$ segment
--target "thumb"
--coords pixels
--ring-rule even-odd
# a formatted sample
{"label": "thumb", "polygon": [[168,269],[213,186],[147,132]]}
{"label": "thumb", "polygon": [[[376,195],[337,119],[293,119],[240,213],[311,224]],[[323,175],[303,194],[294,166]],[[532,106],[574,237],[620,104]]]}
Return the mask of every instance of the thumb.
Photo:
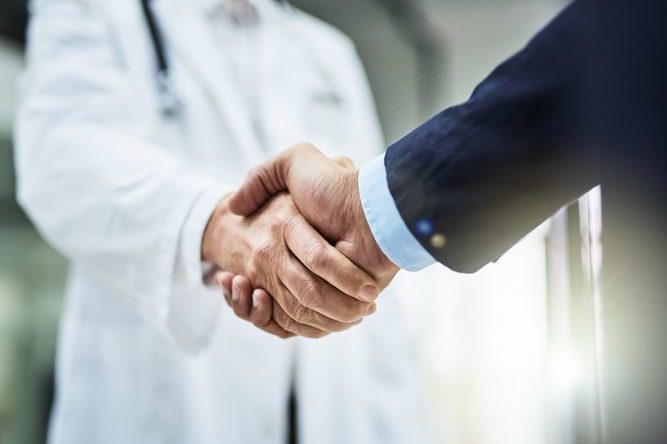
{"label": "thumb", "polygon": [[285,178],[285,173],[289,157],[288,152],[284,152],[273,159],[272,159],[252,169],[238,191],[229,199],[229,209],[235,214],[242,216],[248,216],[252,214],[260,208],[274,195],[287,189],[287,184]]}

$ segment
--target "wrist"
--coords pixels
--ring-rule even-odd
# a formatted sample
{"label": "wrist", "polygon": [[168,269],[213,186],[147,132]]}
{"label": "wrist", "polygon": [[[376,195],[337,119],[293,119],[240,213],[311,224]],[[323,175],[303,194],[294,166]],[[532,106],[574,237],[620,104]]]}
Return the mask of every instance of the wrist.
{"label": "wrist", "polygon": [[352,217],[351,221],[355,221],[347,229],[357,232],[360,237],[365,238],[372,237],[372,233],[365,216],[359,190],[359,170],[354,170],[349,173],[346,182],[347,210]]}
{"label": "wrist", "polygon": [[376,240],[365,213],[359,188],[359,170],[354,170],[350,175],[348,179],[348,210],[352,216],[351,223],[349,229],[357,232],[353,236],[357,238],[359,244],[363,245],[363,249],[374,258],[374,274],[376,277],[393,276],[400,270],[384,253]]}
{"label": "wrist", "polygon": [[220,253],[220,247],[223,243],[225,220],[227,220],[232,214],[228,204],[231,196],[227,196],[220,202],[212,214],[207,224],[202,238],[201,253],[202,260],[220,265],[219,251]]}

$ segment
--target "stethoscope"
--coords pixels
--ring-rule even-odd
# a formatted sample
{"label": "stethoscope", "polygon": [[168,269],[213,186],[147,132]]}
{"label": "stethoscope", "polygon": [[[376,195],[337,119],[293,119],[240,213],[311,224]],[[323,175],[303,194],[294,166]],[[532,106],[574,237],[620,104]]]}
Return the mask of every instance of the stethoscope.
{"label": "stethoscope", "polygon": [[[159,27],[157,19],[151,7],[151,0],[141,0],[141,6],[144,17],[149,33],[157,65],[156,79],[159,105],[158,105],[160,113],[167,118],[174,118],[179,116],[184,108],[184,104],[180,99],[176,89],[170,64],[166,52],[164,40],[162,33]],[[289,2],[286,0],[274,0],[279,3],[288,6]],[[239,17],[239,20],[244,20]]]}
{"label": "stethoscope", "polygon": [[156,77],[158,93],[159,109],[161,114],[167,118],[175,118],[180,114],[183,108],[183,104],[179,97],[174,85],[173,74],[166,53],[164,40],[156,19],[150,4],[151,0],[141,0],[142,11],[147,25],[157,64],[157,70]]}

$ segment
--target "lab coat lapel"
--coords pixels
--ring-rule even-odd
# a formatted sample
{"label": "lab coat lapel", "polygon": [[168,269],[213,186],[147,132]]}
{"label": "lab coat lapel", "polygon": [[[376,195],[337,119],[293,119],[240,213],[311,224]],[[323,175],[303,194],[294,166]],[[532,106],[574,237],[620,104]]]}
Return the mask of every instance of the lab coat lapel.
{"label": "lab coat lapel", "polygon": [[253,130],[247,106],[226,66],[222,61],[221,54],[222,48],[215,46],[210,36],[206,32],[207,25],[198,14],[203,14],[197,2],[178,0],[161,0],[155,3],[155,9],[161,24],[167,44],[173,48],[172,57],[181,58],[201,82],[214,101],[223,121],[239,144],[239,148],[253,165],[262,161],[265,157],[258,138]]}

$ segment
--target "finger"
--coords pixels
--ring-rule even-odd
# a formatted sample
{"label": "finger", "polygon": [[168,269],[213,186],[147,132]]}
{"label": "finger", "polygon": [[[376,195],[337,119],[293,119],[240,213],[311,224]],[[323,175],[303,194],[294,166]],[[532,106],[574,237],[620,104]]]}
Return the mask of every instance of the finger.
{"label": "finger", "polygon": [[[312,325],[320,327],[329,319],[345,324],[349,327],[375,311],[375,303],[363,302],[344,294],[324,280],[317,276],[313,276],[295,257],[292,267],[284,278],[284,283],[291,293],[295,295],[299,303],[310,309],[300,314],[304,317],[303,321]],[[330,331],[336,325],[332,323],[327,330]],[[340,326],[337,331],[345,330],[345,326]]]}
{"label": "finger", "polygon": [[287,331],[281,327],[273,318],[273,306],[274,302],[270,295],[265,291],[261,289],[256,289],[253,293],[253,306],[250,319],[253,324],[264,331],[280,338],[285,339],[295,336],[294,334]]}
{"label": "finger", "polygon": [[230,199],[228,204],[231,211],[239,216],[249,216],[259,209],[272,195],[289,189],[289,171],[296,158],[313,157],[321,157],[326,159],[318,149],[308,143],[303,143],[294,146],[268,161],[252,169],[241,187]]}
{"label": "finger", "polygon": [[258,327],[262,330],[268,333],[281,339],[288,339],[297,335],[283,329],[276,321],[272,319],[268,324],[262,327]]}
{"label": "finger", "polygon": [[272,159],[250,170],[244,182],[241,187],[230,199],[228,203],[231,211],[237,215],[248,216],[252,214],[260,208],[271,196],[287,189],[287,184],[285,180],[285,172],[286,164],[289,158],[288,152],[285,152]]}
{"label": "finger", "polygon": [[265,291],[261,289],[256,289],[253,293],[253,306],[250,320],[255,326],[268,333],[279,338],[286,339],[295,336],[294,334],[283,329],[273,318],[273,308],[274,302],[270,295]]}
{"label": "finger", "polygon": [[232,291],[232,281],[234,277],[233,273],[222,271],[217,271],[214,276],[214,280],[219,287],[221,288],[225,299],[227,303],[231,308],[232,305],[231,297]]}
{"label": "finger", "polygon": [[250,320],[254,325],[261,328],[267,326],[273,319],[273,309],[271,296],[265,291],[261,289],[257,289],[253,292],[252,299],[252,306]]}
{"label": "finger", "polygon": [[218,286],[222,289],[224,293],[231,295],[231,291],[232,281],[234,277],[233,273],[225,271],[217,271],[214,276],[214,280]]}
{"label": "finger", "polygon": [[292,218],[285,228],[285,241],[292,252],[312,273],[321,277],[344,294],[365,302],[371,302],[376,299],[380,291],[379,287],[373,277],[358,267],[338,250],[330,244],[300,215]]}
{"label": "finger", "polygon": [[352,159],[346,156],[340,156],[335,159],[335,161],[338,165],[351,169],[355,169],[356,167]]}
{"label": "finger", "polygon": [[329,333],[313,327],[311,326],[301,324],[297,322],[286,313],[274,297],[273,306],[273,317],[276,323],[284,330],[296,335],[314,339],[323,337],[328,335]]}
{"label": "finger", "polygon": [[248,279],[238,275],[233,278],[232,285],[232,307],[236,315],[240,318],[246,320],[250,320],[250,313],[252,302],[252,287]]}
{"label": "finger", "polygon": [[370,309],[371,304],[361,302],[341,293],[323,280],[313,275],[294,258],[291,258],[290,264],[284,270],[285,272],[280,279],[284,288],[276,299],[286,313],[298,323],[308,325],[327,332],[340,332],[348,329],[364,317]]}

